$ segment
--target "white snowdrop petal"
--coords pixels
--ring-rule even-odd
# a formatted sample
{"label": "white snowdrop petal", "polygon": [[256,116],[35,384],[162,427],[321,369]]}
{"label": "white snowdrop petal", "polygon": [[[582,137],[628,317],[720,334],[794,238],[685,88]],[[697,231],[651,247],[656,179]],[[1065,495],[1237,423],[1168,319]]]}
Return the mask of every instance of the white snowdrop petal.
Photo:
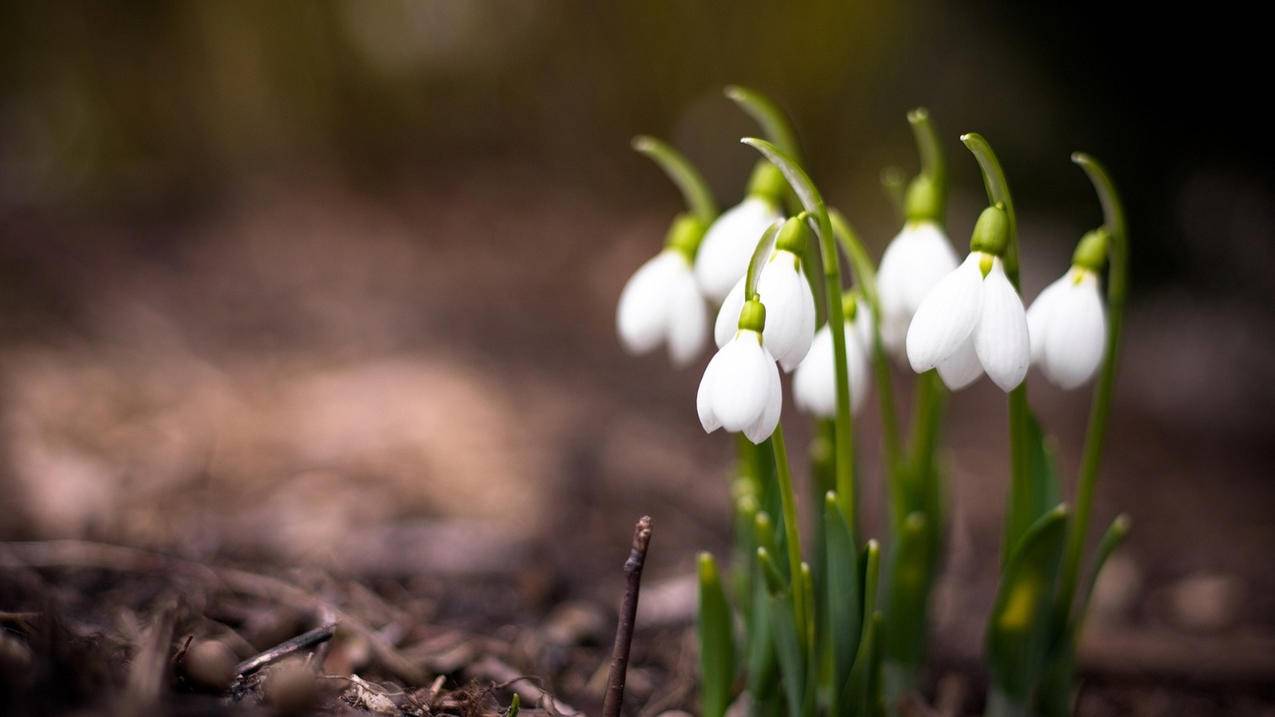
{"label": "white snowdrop petal", "polygon": [[975,328],[981,314],[983,295],[983,280],[979,267],[980,253],[972,253],[959,267],[940,280],[921,304],[908,329],[906,340],[907,355],[914,371],[921,373],[933,368],[956,351]]}
{"label": "white snowdrop petal", "polygon": [[1079,285],[1071,284],[1059,295],[1045,333],[1042,368],[1047,378],[1062,389],[1069,390],[1078,387],[1090,380],[1101,364],[1106,344],[1106,318],[1097,278],[1087,271]]}
{"label": "white snowdrop petal", "polygon": [[1060,295],[1066,290],[1070,278],[1069,273],[1048,285],[1037,297],[1027,311],[1027,317],[1031,350],[1031,358],[1034,363],[1041,362],[1046,328],[1054,312],[1054,308]]}
{"label": "white snowdrop petal", "polygon": [[689,264],[683,262],[676,280],[671,287],[667,312],[668,332],[668,346],[671,360],[675,366],[684,367],[695,359],[702,350],[708,335],[708,311],[691,271]]}
{"label": "white snowdrop petal", "polygon": [[[865,300],[861,300],[854,321],[849,323],[854,333],[870,356],[874,339],[872,310]],[[851,329],[847,329],[847,334],[851,333]]]}
{"label": "white snowdrop petal", "polygon": [[753,444],[759,444],[771,436],[778,424],[782,411],[782,389],[778,369],[772,355],[763,347],[766,353],[768,369],[767,373],[768,389],[765,409],[756,421],[744,430],[745,435]]}
{"label": "white snowdrop petal", "polygon": [[765,409],[769,391],[768,376],[770,354],[762,348],[759,334],[751,331],[740,331],[734,339],[721,350],[722,365],[716,375],[711,391],[713,409],[722,426],[732,432],[739,432],[756,421]]}
{"label": "white snowdrop petal", "polygon": [[983,368],[975,351],[973,334],[962,343],[957,351],[937,365],[937,371],[944,384],[952,391],[960,390],[974,383],[983,373]]}
{"label": "white snowdrop petal", "polygon": [[832,418],[835,414],[835,380],[833,342],[830,330],[826,324],[816,333],[809,351],[794,373],[792,386],[795,404],[801,411],[823,418]]}
{"label": "white snowdrop petal", "polygon": [[746,273],[748,264],[755,246],[769,225],[781,217],[777,209],[765,200],[755,197],[749,197],[739,204],[722,213],[707,231],[698,251],[695,266],[695,276],[702,292],[714,302],[721,302],[738,279]]}
{"label": "white snowdrop petal", "polygon": [[666,250],[644,263],[631,277],[622,291],[617,309],[617,330],[623,346],[631,353],[640,354],[648,352],[657,347],[666,336],[669,299],[668,288],[676,281],[677,265],[684,260],[673,251]]}
{"label": "white snowdrop petal", "polygon": [[1025,377],[1030,361],[1030,345],[1026,315],[1021,299],[1005,274],[1001,262],[997,258],[983,284],[982,310],[974,336],[974,346],[983,369],[1002,390],[1009,392],[1018,386]]}
{"label": "white snowdrop petal", "polygon": [[741,276],[722,302],[715,321],[714,330],[714,339],[718,348],[724,347],[734,336],[738,326],[739,319],[744,303],[744,291],[746,277]]}
{"label": "white snowdrop petal", "polygon": [[957,268],[960,260],[942,229],[932,222],[919,222],[911,226],[909,238],[913,245],[910,255],[911,263],[904,274],[902,287],[904,307],[909,316],[914,315],[927,295],[944,277]]}
{"label": "white snowdrop petal", "polygon": [[703,375],[698,389],[696,402],[698,415],[702,426],[706,432],[711,433],[721,427],[721,422],[717,417],[713,407],[713,390],[716,380],[716,375],[721,367],[722,352],[718,351],[713,357],[708,364]]}
{"label": "white snowdrop petal", "polygon": [[878,293],[883,315],[891,317],[905,316],[909,320],[912,312],[907,310],[905,285],[909,268],[914,262],[916,243],[913,239],[910,223],[890,242],[882,256],[877,274]]}
{"label": "white snowdrop petal", "polygon": [[870,389],[871,384],[869,368],[869,344],[865,343],[857,327],[847,324],[846,331],[847,367],[852,413],[857,414],[866,403],[865,399]]}
{"label": "white snowdrop petal", "polygon": [[797,257],[788,251],[778,251],[763,269],[757,287],[761,302],[766,308],[766,323],[764,331],[765,346],[776,358],[785,371],[793,371],[809,350],[814,333],[815,313],[814,299],[807,279],[799,269]]}

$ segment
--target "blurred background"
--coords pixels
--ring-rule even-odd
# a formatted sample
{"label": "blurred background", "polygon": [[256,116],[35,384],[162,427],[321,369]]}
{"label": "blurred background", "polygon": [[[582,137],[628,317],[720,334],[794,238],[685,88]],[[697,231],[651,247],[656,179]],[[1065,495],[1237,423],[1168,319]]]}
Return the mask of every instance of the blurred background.
{"label": "blurred background", "polygon": [[[625,357],[614,335],[614,307],[624,280],[659,247],[680,199],[662,175],[628,146],[639,132],[667,138],[700,166],[725,207],[737,202],[756,155],[736,139],[759,132],[720,92],[728,82],[758,87],[791,112],[815,179],[878,254],[899,227],[877,178],[887,164],[917,169],[906,110],[926,105],[946,138],[954,188],[948,229],[961,249],[984,200],[977,168],[956,137],[976,129],[998,150],[1019,204],[1027,300],[1065,269],[1075,240],[1102,221],[1090,184],[1067,156],[1081,148],[1106,162],[1131,212],[1133,295],[1095,531],[1121,510],[1132,514],[1136,530],[1104,582],[1088,660],[1091,710],[1195,713],[1271,710],[1275,621],[1272,449],[1275,148],[1257,104],[1265,58],[1261,25],[1222,9],[1125,17],[1101,3],[753,3],[385,1],[381,2],[12,2],[0,11],[0,538],[82,537],[165,549],[193,557],[238,556],[353,574],[482,575],[533,570],[556,587],[529,598],[528,621],[560,598],[613,600],[633,518],[649,512],[657,525],[648,578],[674,596],[698,549],[724,550],[729,541],[728,440],[701,434],[692,404],[702,365],[677,373],[663,356]],[[948,575],[938,593],[939,664],[972,665],[991,595],[1006,474],[1002,395],[985,380],[954,399],[947,431],[954,511]],[[1064,394],[1031,377],[1032,400],[1074,475],[1088,403],[1087,391]],[[882,531],[875,416],[863,420],[870,530]]]}

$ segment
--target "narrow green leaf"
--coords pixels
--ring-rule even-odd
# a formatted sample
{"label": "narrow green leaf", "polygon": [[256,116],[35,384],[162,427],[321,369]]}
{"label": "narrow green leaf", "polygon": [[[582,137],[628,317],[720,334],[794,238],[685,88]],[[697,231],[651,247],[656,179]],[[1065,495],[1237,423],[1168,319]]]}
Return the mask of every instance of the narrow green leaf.
{"label": "narrow green leaf", "polygon": [[817,216],[826,213],[826,208],[822,198],[810,177],[794,158],[771,142],[755,138],[742,138],[741,142],[757,149],[782,172],[806,210]]}
{"label": "narrow green leaf", "polygon": [[1127,537],[1131,528],[1131,518],[1126,514],[1122,514],[1115,518],[1101,539],[1097,549],[1094,565],[1087,584],[1082,593],[1081,601],[1072,618],[1070,629],[1074,639],[1078,637],[1085,621],[1097,582],[1103,568],[1110,557]]}
{"label": "narrow green leaf", "polygon": [[520,697],[516,692],[512,698],[509,706],[504,715],[504,717],[517,717],[520,710]]}
{"label": "narrow green leaf", "polygon": [[724,94],[738,105],[758,123],[769,140],[789,155],[795,158],[800,157],[800,149],[791,123],[786,115],[775,102],[756,90],[736,85],[725,87]]}
{"label": "narrow green leaf", "polygon": [[823,518],[827,557],[826,574],[826,591],[827,615],[833,659],[833,683],[838,694],[848,680],[860,643],[863,613],[858,554],[853,537],[840,509],[834,492],[828,491],[825,496]]}
{"label": "narrow green leaf", "polygon": [[685,156],[669,145],[653,137],[643,135],[634,138],[632,142],[633,148],[651,159],[660,167],[680,190],[689,209],[707,226],[715,220],[718,214],[717,206],[711,191],[702,176]]}
{"label": "narrow green leaf", "polygon": [[861,618],[864,627],[850,674],[843,690],[842,709],[846,714],[867,714],[877,653],[877,627],[873,619],[877,613],[875,600],[879,575],[879,544],[874,540],[869,540],[864,550],[861,560],[863,594],[861,599],[863,607]]}
{"label": "narrow green leaf", "polygon": [[1026,704],[1041,675],[1049,643],[1051,620],[1050,608],[1059,571],[1070,513],[1065,505],[1060,505],[1042,517],[1026,531],[1006,562],[986,633],[987,652],[993,690],[1017,704]]}
{"label": "narrow green leaf", "polygon": [[806,662],[802,639],[796,622],[792,591],[778,571],[768,551],[764,548],[758,548],[757,557],[761,572],[765,576],[770,600],[770,614],[781,677],[790,715],[804,715],[806,687]]}
{"label": "narrow green leaf", "polygon": [[[904,521],[889,556],[886,587],[885,626],[881,636],[882,648],[892,676],[902,676],[912,672],[919,666],[924,656],[930,587],[932,577],[931,570],[929,525],[923,513],[911,512]],[[892,695],[910,688],[911,684],[891,685],[886,692]]]}
{"label": "narrow green leaf", "polygon": [[766,260],[770,256],[781,225],[777,222],[767,228],[759,239],[751,256],[746,275],[744,294],[746,298],[754,297],[757,293],[757,283]]}
{"label": "narrow green leaf", "polygon": [[1027,454],[1027,480],[1018,504],[1007,517],[1007,539],[1009,545],[1015,545],[1031,525],[1060,502],[1060,488],[1055,451],[1051,441],[1044,433],[1039,421],[1029,409],[1026,414],[1025,429],[1023,437]]}
{"label": "narrow green leaf", "polygon": [[711,554],[704,552],[699,555],[698,569],[699,577],[699,609],[698,632],[700,648],[702,714],[708,717],[719,717],[724,714],[731,700],[731,688],[735,672],[734,642],[730,608],[723,590],[715,562]]}

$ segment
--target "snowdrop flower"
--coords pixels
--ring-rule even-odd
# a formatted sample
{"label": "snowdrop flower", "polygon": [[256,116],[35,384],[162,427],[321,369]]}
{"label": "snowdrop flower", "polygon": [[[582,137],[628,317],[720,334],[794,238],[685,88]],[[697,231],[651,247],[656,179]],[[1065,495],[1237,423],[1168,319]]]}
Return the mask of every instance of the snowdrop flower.
{"label": "snowdrop flower", "polygon": [[782,407],[782,394],[779,373],[772,355],[765,345],[763,332],[766,321],[766,308],[756,299],[745,302],[738,320],[738,328],[733,338],[722,347],[708,364],[700,384],[697,396],[698,415],[705,431],[711,433],[721,427],[731,432],[742,432],[756,445],[770,437],[778,424]]}
{"label": "snowdrop flower", "polygon": [[912,320],[906,336],[906,350],[912,369],[919,373],[936,368],[945,384],[954,391],[969,385],[985,371],[1002,390],[1010,392],[1024,380],[1030,360],[1030,341],[1025,311],[1020,297],[1005,273],[1001,257],[1008,241],[1008,217],[1002,208],[995,206],[984,210],[975,226],[970,253],[963,263],[939,281],[922,302]]}
{"label": "snowdrop flower", "polygon": [[645,354],[666,342],[673,364],[684,367],[701,352],[708,335],[708,310],[694,279],[691,262],[704,231],[703,222],[690,215],[681,215],[674,222],[663,250],[640,267],[629,280],[622,291],[617,310],[617,330],[624,348],[634,354]]}
{"label": "snowdrop flower", "polygon": [[1099,273],[1105,260],[1107,238],[1102,231],[1088,233],[1077,248],[1072,268],[1060,278],[1049,285],[1035,300],[1027,313],[1031,342],[1032,362],[1039,366],[1048,380],[1066,390],[1077,388],[1092,378],[1102,361],[1106,345],[1106,316],[1100,290]]}
{"label": "snowdrop flower", "polygon": [[[795,372],[793,382],[793,394],[796,405],[803,411],[822,418],[833,418],[836,412],[836,391],[833,337],[829,325],[825,324],[816,334],[809,352]],[[852,413],[858,413],[864,403],[870,387],[869,360],[872,343],[872,316],[866,306],[860,307],[854,297],[848,295],[843,302],[845,317],[846,360]]]}
{"label": "snowdrop flower", "polygon": [[750,181],[748,196],[739,204],[723,212],[709,228],[695,262],[695,277],[703,294],[715,303],[721,303],[738,280],[746,273],[751,256],[758,240],[769,226],[781,218],[779,203],[786,185],[782,175],[776,167],[768,162],[762,162],[756,168]]}
{"label": "snowdrop flower", "polygon": [[923,299],[938,282],[958,266],[958,257],[940,226],[931,219],[909,220],[888,246],[882,257],[877,277],[882,324],[881,329],[882,341],[889,350],[897,355],[902,353],[908,328]]}
{"label": "snowdrop flower", "polygon": [[[801,255],[809,241],[809,230],[801,219],[793,218],[786,221],[777,238],[775,248],[760,271],[756,290],[767,311],[764,335],[766,345],[787,373],[798,366],[809,350],[814,336],[816,312],[812,289],[802,269]],[[714,330],[716,344],[720,349],[732,340],[744,301],[746,276],[741,276],[725,299],[718,313]]]}

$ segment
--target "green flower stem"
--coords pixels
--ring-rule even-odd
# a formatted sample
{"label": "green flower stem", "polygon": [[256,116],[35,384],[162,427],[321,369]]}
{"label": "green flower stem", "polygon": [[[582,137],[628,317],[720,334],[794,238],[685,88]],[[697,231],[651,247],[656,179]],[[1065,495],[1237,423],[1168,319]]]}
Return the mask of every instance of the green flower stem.
{"label": "green flower stem", "polygon": [[[961,136],[961,140],[979,163],[989,201],[992,205],[1001,204],[1008,218],[1008,242],[1002,259],[1006,275],[1015,289],[1019,289],[1019,254],[1016,215],[1012,199],[1004,173],[994,152],[985,139],[977,133],[969,133]],[[1011,453],[1011,479],[1009,505],[1010,516],[1024,515],[1031,508],[1024,503],[1030,499],[1028,454],[1026,442],[1028,406],[1025,381],[1009,393],[1008,405]],[[1008,559],[1017,536],[1012,533],[1017,522],[1007,517],[1005,541],[1002,552],[1002,567]]]}
{"label": "green flower stem", "polygon": [[777,104],[756,90],[732,84],[724,89],[725,96],[736,103],[760,125],[766,138],[788,156],[796,160],[800,161],[800,149],[792,126],[786,115]]}
{"label": "green flower stem", "polygon": [[872,344],[872,362],[879,400],[888,475],[895,475],[901,467],[901,456],[902,448],[898,421],[893,393],[889,362],[880,334],[881,312],[874,265],[854,230],[837,210],[833,209],[829,212],[832,228],[848,259],[856,283],[868,303],[873,321]]}
{"label": "green flower stem", "polygon": [[908,179],[903,169],[896,166],[890,166],[883,169],[880,175],[880,182],[885,193],[896,213],[898,221],[902,223],[906,220],[905,195]]}
{"label": "green flower stem", "polygon": [[712,193],[702,176],[684,155],[666,143],[649,136],[642,135],[634,138],[632,142],[633,148],[653,160],[668,176],[682,193],[687,206],[707,227],[718,215],[717,206]]}
{"label": "green flower stem", "polygon": [[801,552],[795,500],[792,477],[788,461],[782,426],[778,425],[771,437],[776,467],[776,475],[780,494],[784,525],[786,549],[788,560],[795,618],[798,634],[803,636],[807,634],[805,581],[801,569]]}
{"label": "green flower stem", "polygon": [[804,170],[789,156],[773,144],[756,138],[743,138],[742,142],[755,148],[781,170],[813,221],[815,234],[819,242],[825,282],[825,298],[828,311],[828,320],[833,340],[836,389],[835,444],[835,463],[837,494],[847,521],[853,534],[857,534],[857,496],[854,471],[853,440],[846,359],[847,355],[842,304],[842,287],[839,259],[829,213],[819,192]]}
{"label": "green flower stem", "polygon": [[1113,182],[1105,169],[1097,160],[1083,153],[1074,153],[1072,158],[1088,175],[1096,190],[1104,212],[1104,227],[1110,237],[1107,286],[1108,310],[1107,335],[1104,362],[1093,396],[1077,488],[1075,521],[1068,539],[1059,591],[1059,617],[1065,620],[1071,607],[1088,524],[1090,517],[1098,469],[1102,454],[1115,379],[1128,282],[1128,239],[1124,210]]}
{"label": "green flower stem", "polygon": [[758,296],[757,286],[761,271],[772,251],[779,232],[780,223],[775,223],[766,229],[756,245],[750,260],[746,274],[744,295],[746,300],[755,300]]}
{"label": "green flower stem", "polygon": [[938,191],[939,214],[940,220],[945,207],[948,183],[947,178],[946,163],[941,142],[931,121],[927,108],[916,108],[908,113],[907,118],[913,130],[921,160],[923,174],[927,176]]}

